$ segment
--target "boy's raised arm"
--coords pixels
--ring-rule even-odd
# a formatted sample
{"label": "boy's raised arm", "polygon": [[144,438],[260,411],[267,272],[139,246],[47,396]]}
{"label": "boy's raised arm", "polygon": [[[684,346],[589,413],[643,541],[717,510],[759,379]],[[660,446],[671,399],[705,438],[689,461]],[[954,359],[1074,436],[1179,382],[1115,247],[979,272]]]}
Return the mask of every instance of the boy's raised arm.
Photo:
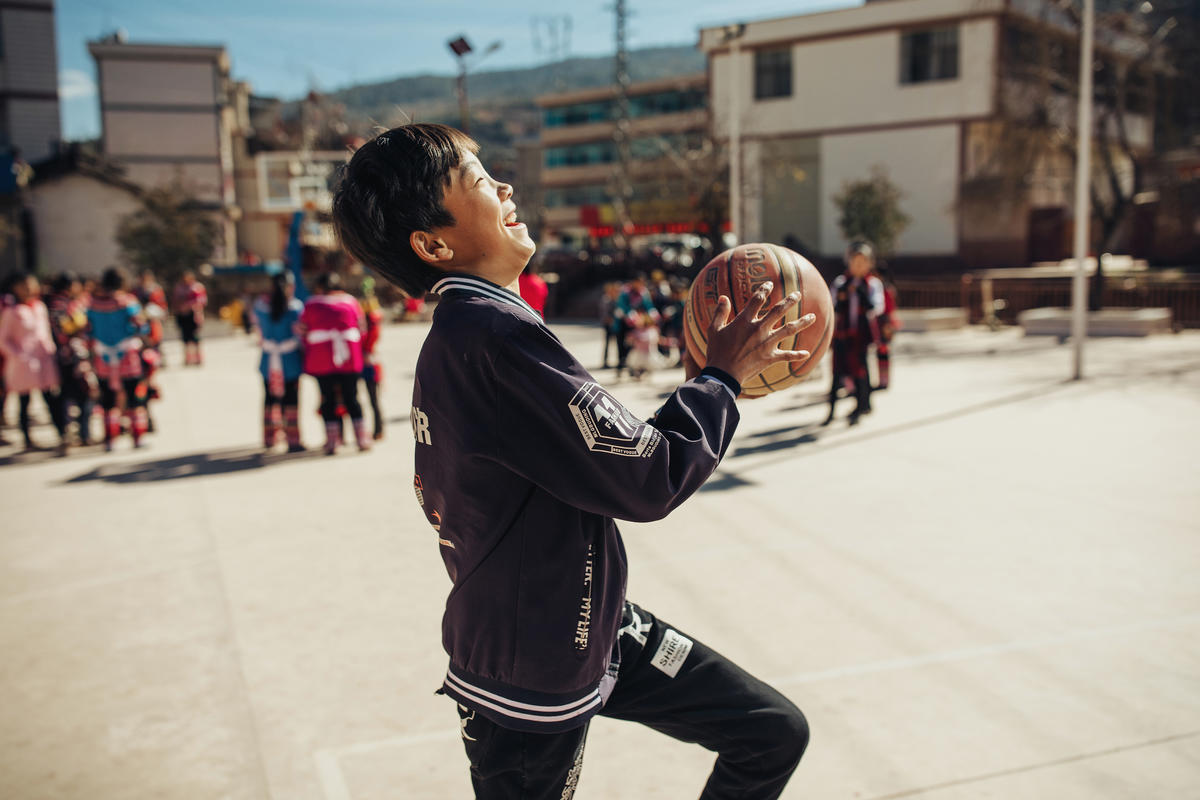
{"label": "boy's raised arm", "polygon": [[[593,379],[546,328],[525,326],[505,339],[495,363],[497,381],[504,388],[498,399],[499,456],[511,468],[571,505],[600,514],[639,522],[663,518],[706,482],[726,452],[739,418],[732,391],[725,380],[699,378],[683,383],[660,409],[652,423],[639,420]],[[724,376],[738,383],[773,361],[807,358],[807,352],[779,351],[778,342],[813,323],[813,315],[782,325],[784,314],[799,298],[792,294],[762,313],[771,287],[766,284],[736,318],[729,319],[729,301],[723,298],[709,333],[709,362]]]}
{"label": "boy's raised arm", "polygon": [[590,512],[639,522],[663,518],[701,486],[714,471],[731,440],[739,417],[731,392],[718,381],[693,380],[681,385],[661,408],[653,424],[640,420],[594,380],[545,329],[526,328],[507,342],[496,361],[497,379],[504,388],[498,409],[499,455],[509,467],[568,504]]}

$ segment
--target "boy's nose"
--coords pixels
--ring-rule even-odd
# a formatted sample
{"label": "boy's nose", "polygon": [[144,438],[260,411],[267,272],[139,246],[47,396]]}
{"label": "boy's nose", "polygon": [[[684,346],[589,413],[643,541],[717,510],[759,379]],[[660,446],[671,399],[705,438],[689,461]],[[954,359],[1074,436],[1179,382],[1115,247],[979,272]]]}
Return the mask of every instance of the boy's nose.
{"label": "boy's nose", "polygon": [[506,200],[513,195],[513,190],[512,186],[506,183],[500,183],[497,189],[502,200]]}

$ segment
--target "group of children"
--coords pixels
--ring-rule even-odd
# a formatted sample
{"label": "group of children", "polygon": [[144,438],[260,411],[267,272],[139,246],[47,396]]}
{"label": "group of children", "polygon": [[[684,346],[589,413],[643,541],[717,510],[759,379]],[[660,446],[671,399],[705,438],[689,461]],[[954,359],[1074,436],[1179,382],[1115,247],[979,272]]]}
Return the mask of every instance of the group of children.
{"label": "group of children", "polygon": [[687,296],[687,283],[677,279],[670,281],[661,273],[655,273],[649,281],[645,275],[639,275],[624,284],[616,282],[605,284],[601,298],[600,317],[605,336],[602,363],[602,368],[609,368],[609,355],[612,345],[616,345],[616,377],[619,381],[624,370],[636,380],[641,380],[658,365],[672,363],[678,366],[682,345],[683,310]]}
{"label": "group of children", "polygon": [[[33,433],[31,402],[40,393],[58,436],[57,453],[66,454],[72,444],[87,446],[93,442],[92,419],[96,407],[103,411],[103,446],[109,451],[126,431],[137,449],[154,427],[149,404],[161,395],[153,375],[161,366],[164,320],[172,313],[182,338],[185,367],[202,365],[200,335],[208,293],[191,272],[186,273],[173,290],[171,304],[151,272],[145,272],[133,288],[124,269],[107,268],[98,281],[85,282],[69,272],[57,276],[46,291],[35,275],[22,273],[9,278],[0,297],[0,410],[9,392],[18,397],[19,427],[26,451],[42,450]],[[358,448],[365,451],[383,435],[384,423],[378,400],[382,371],[374,356],[383,315],[368,281],[361,301],[341,290],[337,274],[320,275],[306,303],[296,299],[292,274],[274,275],[271,291],[253,304],[253,316],[262,347],[259,367],[264,386],[263,445],[270,450],[283,437],[290,453],[302,451],[298,413],[299,381],[302,374],[315,376],[321,392],[320,412],[326,427],[325,453],[333,453],[345,438],[343,416],[349,416]],[[374,428],[368,432],[357,391],[362,379],[374,414]]]}
{"label": "group of children", "polygon": [[[254,303],[253,311],[262,349],[259,367],[264,386],[263,446],[269,450],[275,447],[282,433],[289,453],[304,451],[300,438],[298,402],[300,376],[305,373],[316,378],[321,395],[320,408],[326,431],[325,454],[333,454],[345,438],[344,417],[349,415],[355,441],[360,451],[370,450],[372,441],[382,439],[384,428],[378,393],[383,372],[374,355],[384,314],[367,280],[361,301],[342,290],[338,273],[324,273],[315,280],[311,296],[303,302],[297,298],[295,280],[289,271],[273,276],[271,292]],[[374,417],[373,431],[368,432],[357,390],[360,379],[364,382]]]}
{"label": "group of children", "polygon": [[[119,436],[127,430],[138,448],[153,425],[147,404],[158,395],[152,376],[161,362],[162,318],[165,314],[165,296],[151,273],[144,274],[135,294],[127,291],[128,277],[122,269],[108,268],[97,281],[86,286],[75,274],[63,273],[56,277],[45,294],[38,278],[26,272],[12,276],[5,287],[0,314],[0,356],[3,360],[3,392],[0,396],[0,410],[8,393],[18,395],[19,425],[26,451],[44,449],[33,439],[30,405],[34,391],[41,395],[59,437],[57,452],[65,455],[73,440],[82,446],[90,444],[93,411],[97,403],[103,412],[105,450],[111,450]],[[75,438],[69,433],[74,422]]]}

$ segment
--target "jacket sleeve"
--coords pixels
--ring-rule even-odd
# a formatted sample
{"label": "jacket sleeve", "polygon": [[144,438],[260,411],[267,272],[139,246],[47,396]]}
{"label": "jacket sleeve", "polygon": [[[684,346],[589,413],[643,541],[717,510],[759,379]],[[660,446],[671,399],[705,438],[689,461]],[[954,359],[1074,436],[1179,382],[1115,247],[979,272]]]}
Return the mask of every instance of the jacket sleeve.
{"label": "jacket sleeve", "polygon": [[739,416],[732,393],[720,381],[699,379],[682,384],[664,404],[652,422],[641,421],[598,384],[546,328],[525,324],[503,337],[493,364],[495,372],[496,459],[566,503],[589,512],[632,521],[649,521],[663,518],[707,481],[730,444]]}

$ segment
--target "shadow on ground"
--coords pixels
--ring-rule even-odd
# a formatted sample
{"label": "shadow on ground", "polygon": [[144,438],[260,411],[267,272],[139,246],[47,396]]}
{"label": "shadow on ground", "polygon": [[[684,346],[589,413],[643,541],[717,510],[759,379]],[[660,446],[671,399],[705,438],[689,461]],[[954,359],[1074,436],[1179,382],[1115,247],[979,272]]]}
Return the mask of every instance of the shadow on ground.
{"label": "shadow on ground", "polygon": [[[806,452],[824,452],[834,447],[855,444],[941,423],[1004,406],[1036,399],[1074,385],[1074,381],[1064,380],[1042,385],[1023,391],[885,427],[871,429],[868,416],[861,427],[849,428],[841,419],[832,427],[828,428],[816,423],[772,429],[751,433],[748,437],[757,441],[741,446],[729,453],[730,459],[772,453],[779,455],[754,461],[738,471],[721,469],[699,491],[719,491],[737,488],[754,483],[744,475],[749,471],[772,465]],[[820,448],[806,448],[802,451],[788,452],[803,445],[811,445],[821,442]]]}
{"label": "shadow on ground", "polygon": [[105,464],[62,482],[67,485],[95,481],[122,484],[157,482],[209,476],[262,468],[288,462],[323,457],[322,450],[316,449],[294,454],[278,453],[266,453],[260,448],[232,448],[224,450],[192,454],[136,463]]}
{"label": "shadow on ground", "polygon": [[[18,449],[8,455],[0,456],[0,467],[19,465],[29,465],[62,460],[62,456],[58,455],[53,448],[44,448],[36,450],[28,451]],[[74,448],[73,453],[83,448]]]}

